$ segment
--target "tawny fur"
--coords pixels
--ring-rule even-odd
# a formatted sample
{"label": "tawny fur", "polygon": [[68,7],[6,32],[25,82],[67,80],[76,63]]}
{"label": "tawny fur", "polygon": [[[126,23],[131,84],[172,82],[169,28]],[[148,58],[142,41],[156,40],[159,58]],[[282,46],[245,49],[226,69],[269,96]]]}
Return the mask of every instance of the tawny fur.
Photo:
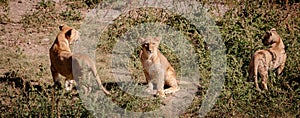
{"label": "tawny fur", "polygon": [[[70,47],[70,44],[75,41],[79,39],[79,32],[76,30],[68,26],[64,25],[59,27],[60,28],[60,32],[58,33],[57,37],[49,51],[50,55],[51,65],[51,71],[53,79],[55,85],[61,86],[60,81],[59,74],[60,74],[66,78],[66,89],[70,91],[70,87],[67,84],[72,84],[74,79],[78,83],[79,79],[83,79],[84,75],[85,74],[84,69],[90,72],[92,72],[93,76],[96,77],[97,82],[99,86],[106,94],[110,94],[103,86],[99,77],[94,63],[93,62],[87,55],[79,54],[72,54]],[[72,68],[73,66],[73,70],[72,72]]]}
{"label": "tawny fur", "polygon": [[[153,90],[153,85],[156,85],[157,91],[157,95],[161,97],[166,97],[165,94],[173,93],[179,90],[178,83],[176,79],[176,74],[174,69],[169,62],[165,56],[160,52],[158,48],[160,41],[160,37],[155,37],[157,38],[151,37],[147,37],[146,39],[142,38],[141,37],[140,42],[142,46],[142,50],[140,53],[140,59],[142,63],[144,70],[145,77],[148,84],[148,90]],[[167,85],[171,87],[169,88],[164,90],[164,85]]]}
{"label": "tawny fur", "polygon": [[275,28],[272,28],[270,31],[266,32],[265,36],[264,34],[263,44],[266,45],[270,45],[270,47],[269,49],[261,50],[256,51],[252,57],[251,60],[249,67],[249,76],[250,78],[254,78],[255,82],[256,89],[259,91],[261,91],[261,90],[258,84],[258,72],[262,79],[262,83],[263,87],[264,90],[268,90],[267,84],[268,78],[268,70],[273,69],[277,69],[277,75],[281,74],[283,70],[286,60],[286,56],[284,43],[283,42],[279,35],[277,33]]}

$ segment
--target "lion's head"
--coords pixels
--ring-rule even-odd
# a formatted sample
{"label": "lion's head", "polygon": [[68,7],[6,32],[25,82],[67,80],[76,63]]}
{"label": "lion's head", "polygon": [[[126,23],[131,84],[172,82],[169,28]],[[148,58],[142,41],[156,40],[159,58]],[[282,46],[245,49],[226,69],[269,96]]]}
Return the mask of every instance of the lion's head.
{"label": "lion's head", "polygon": [[145,53],[146,51],[148,55],[152,55],[153,53],[157,53],[158,48],[160,43],[161,37],[151,37],[149,36],[145,38],[140,38],[140,42],[142,47],[142,49]]}
{"label": "lion's head", "polygon": [[280,41],[280,38],[278,34],[277,33],[275,28],[270,29],[272,30],[266,32],[263,37],[262,43],[266,46],[270,45],[274,43],[278,43],[276,42]]}
{"label": "lion's head", "polygon": [[59,27],[59,28],[61,32],[60,34],[59,32],[59,35],[63,35],[63,37],[67,39],[70,45],[71,44],[74,42],[78,41],[80,37],[80,33],[75,29],[66,25],[62,25],[60,26]]}

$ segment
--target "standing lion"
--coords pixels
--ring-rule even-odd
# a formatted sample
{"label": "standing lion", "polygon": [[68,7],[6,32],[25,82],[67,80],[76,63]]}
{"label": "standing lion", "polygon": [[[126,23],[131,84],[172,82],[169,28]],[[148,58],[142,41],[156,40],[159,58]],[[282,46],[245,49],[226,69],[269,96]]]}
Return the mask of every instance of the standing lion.
{"label": "standing lion", "polygon": [[265,45],[270,45],[270,47],[269,49],[259,50],[255,52],[251,59],[251,61],[249,67],[249,76],[250,78],[254,78],[255,82],[256,88],[258,91],[261,91],[258,84],[258,74],[259,72],[261,79],[262,77],[262,82],[263,88],[264,90],[268,90],[267,84],[268,78],[268,70],[273,69],[277,69],[277,75],[279,75],[283,70],[285,65],[286,59],[285,47],[283,42],[281,38],[276,31],[275,27],[274,29],[273,27],[270,31],[266,32],[264,36],[263,43]]}
{"label": "standing lion", "polygon": [[[66,77],[65,87],[68,91],[72,89],[72,85],[73,81],[79,82],[79,79],[86,79],[85,77],[86,73],[92,73],[93,76],[96,77],[97,83],[100,88],[107,94],[110,94],[103,86],[99,77],[97,73],[96,67],[94,62],[86,55],[77,53],[73,54],[69,46],[75,41],[79,39],[79,32],[73,28],[72,28],[68,26],[64,25],[59,27],[60,28],[60,32],[59,32],[55,41],[49,51],[50,55],[51,65],[51,71],[55,87],[56,86],[61,86],[59,75],[60,74],[65,77]],[[88,87],[85,88],[88,89]]]}

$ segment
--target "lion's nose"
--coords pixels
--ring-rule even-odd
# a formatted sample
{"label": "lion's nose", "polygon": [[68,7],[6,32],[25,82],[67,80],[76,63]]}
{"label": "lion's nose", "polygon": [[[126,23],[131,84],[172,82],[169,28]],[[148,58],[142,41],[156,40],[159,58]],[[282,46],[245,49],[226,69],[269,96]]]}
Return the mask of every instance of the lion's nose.
{"label": "lion's nose", "polygon": [[147,49],[148,51],[152,51],[151,50],[148,46]]}
{"label": "lion's nose", "polygon": [[73,42],[76,43],[80,42],[80,38],[78,38],[78,39]]}

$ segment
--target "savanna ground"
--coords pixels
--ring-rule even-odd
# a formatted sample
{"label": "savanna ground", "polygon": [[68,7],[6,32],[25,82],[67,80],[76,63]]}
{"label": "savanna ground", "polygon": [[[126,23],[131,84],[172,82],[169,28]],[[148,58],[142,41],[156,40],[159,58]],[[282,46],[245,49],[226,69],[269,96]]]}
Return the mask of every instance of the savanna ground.
{"label": "savanna ground", "polygon": [[[226,47],[226,73],[224,85],[221,93],[212,109],[207,115],[207,117],[300,117],[300,40],[300,3],[294,0],[287,1],[273,0],[262,0],[251,2],[246,0],[220,1],[209,2],[205,0],[199,2],[208,9],[210,16],[218,27]],[[57,91],[53,93],[52,88],[53,82],[49,66],[50,62],[48,54],[48,50],[52,44],[58,31],[59,24],[67,24],[79,29],[86,16],[88,11],[90,11],[99,4],[106,6],[102,0],[62,0],[48,1],[40,0],[36,1],[24,0],[0,0],[0,89],[0,102],[1,117],[94,117],[94,114],[87,110],[80,99],[75,99],[73,95],[62,90]],[[104,84],[112,93],[110,97],[115,104],[126,110],[139,112],[156,110],[161,104],[161,100],[157,98],[146,98],[142,99],[138,97],[132,96],[118,89],[115,84],[110,84],[113,80],[110,65],[110,59],[114,45],[118,39],[127,31],[129,27],[134,26],[140,23],[146,23],[159,22],[167,25],[183,33],[188,39],[193,46],[199,62],[197,62],[199,69],[199,86],[191,104],[180,116],[183,117],[198,117],[201,104],[205,97],[206,91],[208,88],[212,62],[209,57],[210,54],[209,49],[216,45],[205,43],[200,31],[196,29],[189,21],[179,15],[174,14],[167,10],[151,8],[142,8],[130,11],[136,16],[125,14],[120,16],[111,24],[106,29],[101,35],[97,44],[96,59],[98,71],[102,76],[102,80]],[[255,90],[253,80],[247,80],[248,75],[247,70],[251,56],[256,50],[266,48],[261,41],[264,32],[274,27],[276,28],[286,47],[287,59],[285,68],[282,74],[278,76],[271,70],[269,74],[269,91],[265,91],[260,93]],[[138,57],[139,48],[137,48],[130,58],[131,60],[128,66],[132,75],[132,79],[138,81],[145,82]],[[179,57],[176,57],[170,48],[161,44],[160,49],[170,61],[177,71],[182,67],[178,63]]]}

